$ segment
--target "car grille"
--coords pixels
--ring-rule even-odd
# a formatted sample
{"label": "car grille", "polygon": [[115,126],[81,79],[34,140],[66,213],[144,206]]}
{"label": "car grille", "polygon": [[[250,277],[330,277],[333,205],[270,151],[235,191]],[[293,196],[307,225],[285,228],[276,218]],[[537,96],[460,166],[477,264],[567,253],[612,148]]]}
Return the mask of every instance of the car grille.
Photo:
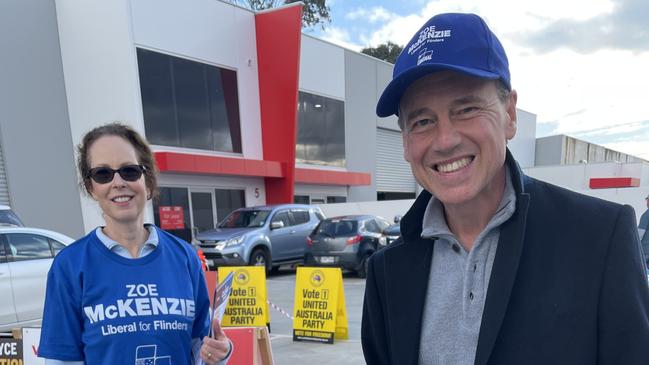
{"label": "car grille", "polygon": [[223,255],[220,253],[215,253],[205,252],[204,254],[206,259],[219,259],[223,258]]}
{"label": "car grille", "polygon": [[200,241],[200,242],[199,246],[203,248],[213,248],[217,246],[217,245],[220,241],[207,240],[205,241]]}

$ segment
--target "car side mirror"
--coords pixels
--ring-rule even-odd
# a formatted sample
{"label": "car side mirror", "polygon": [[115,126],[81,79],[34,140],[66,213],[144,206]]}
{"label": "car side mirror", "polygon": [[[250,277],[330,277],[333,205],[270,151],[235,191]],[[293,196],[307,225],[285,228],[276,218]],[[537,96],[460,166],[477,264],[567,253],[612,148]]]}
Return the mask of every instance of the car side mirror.
{"label": "car side mirror", "polygon": [[270,228],[274,230],[275,229],[283,228],[284,226],[284,225],[283,221],[273,221],[275,222],[271,222],[271,224]]}

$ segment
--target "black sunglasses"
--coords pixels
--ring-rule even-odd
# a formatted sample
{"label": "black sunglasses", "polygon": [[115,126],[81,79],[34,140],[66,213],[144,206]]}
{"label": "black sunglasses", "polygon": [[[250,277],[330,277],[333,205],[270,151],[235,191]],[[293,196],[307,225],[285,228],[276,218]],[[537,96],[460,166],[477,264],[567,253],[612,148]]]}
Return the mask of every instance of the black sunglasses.
{"label": "black sunglasses", "polygon": [[108,167],[99,167],[93,168],[89,170],[88,177],[95,181],[96,183],[100,184],[104,184],[108,183],[112,181],[115,173],[119,174],[123,180],[131,182],[137,181],[147,169],[141,165],[129,165],[118,168],[120,169],[112,169]]}

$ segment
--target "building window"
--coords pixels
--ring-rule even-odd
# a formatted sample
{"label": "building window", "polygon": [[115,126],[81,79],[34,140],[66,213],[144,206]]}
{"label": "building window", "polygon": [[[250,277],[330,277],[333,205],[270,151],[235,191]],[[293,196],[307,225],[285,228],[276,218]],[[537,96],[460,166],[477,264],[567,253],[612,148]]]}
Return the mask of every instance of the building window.
{"label": "building window", "polygon": [[154,213],[154,221],[157,226],[166,231],[189,242],[192,240],[192,235],[190,221],[190,210],[188,188],[159,187],[159,197],[153,201]]}
{"label": "building window", "polygon": [[235,71],[225,69],[143,49],[137,49],[140,82],[146,137],[152,144],[227,152],[242,153],[237,83],[237,75]]}
{"label": "building window", "polygon": [[310,204],[310,197],[307,195],[294,195],[294,203],[297,204]]}
{"label": "building window", "polygon": [[412,192],[377,192],[377,201],[392,200],[413,199],[417,198],[416,197],[416,193]]}
{"label": "building window", "polygon": [[345,135],[344,102],[325,97],[299,91],[296,154],[296,162],[301,163],[345,167]]}
{"label": "building window", "polygon": [[239,208],[245,207],[245,191],[243,190],[215,189],[215,196],[217,215],[217,220],[221,221],[227,217],[231,212]]}
{"label": "building window", "polygon": [[327,203],[345,203],[346,201],[346,197],[344,196],[327,196]]}

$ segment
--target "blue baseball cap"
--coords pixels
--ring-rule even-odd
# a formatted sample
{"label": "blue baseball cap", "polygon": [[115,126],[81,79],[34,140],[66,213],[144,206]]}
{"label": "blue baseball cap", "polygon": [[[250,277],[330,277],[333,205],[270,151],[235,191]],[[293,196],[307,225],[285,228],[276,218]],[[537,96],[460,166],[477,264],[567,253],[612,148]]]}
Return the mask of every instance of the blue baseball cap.
{"label": "blue baseball cap", "polygon": [[511,89],[508,61],[504,48],[498,39],[491,31],[482,18],[474,14],[452,13],[447,13],[434,16],[417,32],[403,50],[397,59],[393,71],[393,78],[381,95],[376,108],[376,112],[379,117],[386,117],[392,115],[398,115],[399,104],[402,96],[411,83],[423,76],[439,71],[448,70],[455,71],[482,78],[493,79],[500,79],[507,88]]}

